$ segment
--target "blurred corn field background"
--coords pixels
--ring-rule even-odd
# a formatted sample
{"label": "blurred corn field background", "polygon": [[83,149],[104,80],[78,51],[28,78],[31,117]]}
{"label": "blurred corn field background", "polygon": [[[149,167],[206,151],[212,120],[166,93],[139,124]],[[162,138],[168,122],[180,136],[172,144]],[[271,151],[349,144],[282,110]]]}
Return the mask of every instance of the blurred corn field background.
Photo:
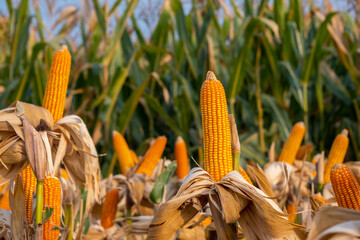
{"label": "blurred corn field background", "polygon": [[[360,160],[360,4],[358,0],[344,1],[333,6],[331,1],[267,0],[256,1],[250,0],[239,1],[209,0],[122,1],[78,0],[76,5],[66,4],[60,8],[54,8],[55,1],[24,0],[20,1],[2,0],[2,12],[0,19],[0,103],[2,110],[17,99],[41,106],[52,57],[61,44],[66,44],[72,56],[72,66],[64,114],[76,114],[83,118],[89,129],[99,152],[108,154],[100,159],[103,171],[107,171],[114,153],[112,145],[112,131],[116,130],[124,134],[129,146],[140,155],[146,150],[150,138],[164,135],[168,137],[167,156],[171,155],[177,136],[181,136],[189,147],[189,155],[199,162],[201,158],[202,134],[199,97],[200,88],[208,70],[214,71],[225,87],[230,111],[234,114],[240,135],[242,161],[251,160],[263,165],[271,144],[275,141],[278,152],[289,135],[293,123],[303,120],[306,126],[305,143],[314,143],[315,153],[330,148],[333,140],[343,127],[348,129],[350,142],[346,160]],[[148,9],[150,2],[153,9]]]}

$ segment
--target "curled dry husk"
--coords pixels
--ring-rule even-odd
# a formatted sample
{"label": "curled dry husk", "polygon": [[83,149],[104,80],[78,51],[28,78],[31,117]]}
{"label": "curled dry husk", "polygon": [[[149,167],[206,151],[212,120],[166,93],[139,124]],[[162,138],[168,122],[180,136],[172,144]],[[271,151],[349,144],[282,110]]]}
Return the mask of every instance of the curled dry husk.
{"label": "curled dry husk", "polygon": [[14,177],[23,169],[27,166],[28,162],[25,147],[25,141],[23,127],[23,122],[25,118],[36,131],[46,132],[47,137],[41,139],[49,142],[43,144],[49,146],[52,153],[47,153],[53,160],[55,171],[59,168],[61,163],[63,163],[71,179],[79,186],[84,187],[88,191],[86,205],[86,210],[84,216],[86,216],[95,202],[100,202],[100,171],[96,149],[89,133],[83,121],[77,116],[73,115],[64,117],[55,124],[49,111],[41,107],[18,101],[13,103],[10,107],[0,111],[0,185]]}
{"label": "curled dry husk", "polygon": [[318,213],[315,217],[313,222],[309,233],[307,239],[310,240],[322,240],[335,239],[339,240],[358,239],[360,238],[360,211],[354,210],[338,207],[330,206],[332,207],[324,207],[320,209]]}
{"label": "curled dry husk", "polygon": [[172,199],[162,204],[159,208],[152,222],[149,227],[148,239],[155,239],[159,240],[166,239],[173,239],[177,230],[186,224],[198,214],[207,203],[209,202],[213,220],[215,224],[218,237],[221,239],[227,239],[231,238],[231,231],[228,223],[239,222],[241,228],[247,239],[304,239],[305,235],[302,227],[291,223],[287,219],[285,215],[274,201],[270,199],[264,192],[248,183],[238,172],[234,171],[230,172],[218,182],[214,182],[209,174],[201,168],[193,168],[185,179],[176,196]]}

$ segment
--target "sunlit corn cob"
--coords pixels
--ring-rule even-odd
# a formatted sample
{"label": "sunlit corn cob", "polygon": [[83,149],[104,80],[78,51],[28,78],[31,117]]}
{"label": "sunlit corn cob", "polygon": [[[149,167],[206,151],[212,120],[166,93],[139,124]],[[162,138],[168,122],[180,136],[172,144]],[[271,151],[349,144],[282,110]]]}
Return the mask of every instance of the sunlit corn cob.
{"label": "sunlit corn cob", "polygon": [[52,62],[49,77],[46,88],[43,102],[42,106],[49,110],[53,117],[54,123],[61,119],[63,115],[66,96],[67,91],[71,65],[71,58],[70,54],[65,45],[63,45],[60,50],[57,51],[54,56]]}
{"label": "sunlit corn cob", "polygon": [[328,183],[330,180],[330,174],[332,169],[336,164],[340,164],[343,163],[348,147],[349,141],[348,136],[348,132],[345,128],[340,134],[338,134],[334,141],[330,150],[327,162],[325,166],[324,177],[324,184]]}
{"label": "sunlit corn cob", "polygon": [[321,202],[321,203],[326,204],[325,198],[323,196],[319,195],[314,195],[314,198]]}
{"label": "sunlit corn cob", "polygon": [[209,71],[203,84],[201,90],[200,99],[202,119],[203,135],[205,164],[204,165],[206,171],[210,174],[214,181],[218,181],[225,175],[233,170],[231,142],[229,121],[226,98],[224,89],[220,81],[218,80],[213,72]]}
{"label": "sunlit corn cob", "polygon": [[341,207],[358,210],[360,210],[360,186],[351,170],[345,165],[341,164],[337,164],[332,170],[330,175],[332,187],[336,197],[338,205]]}
{"label": "sunlit corn cob", "polygon": [[161,136],[157,138],[155,142],[149,149],[142,160],[137,170],[136,169],[136,173],[141,174],[145,174],[149,176],[151,176],[165,149],[167,139],[165,136]]}
{"label": "sunlit corn cob", "polygon": [[186,145],[182,137],[179,136],[176,141],[175,146],[175,158],[177,162],[177,169],[176,171],[178,179],[182,179],[187,176],[187,175],[189,171],[189,160],[188,158]]}
{"label": "sunlit corn cob", "polygon": [[36,188],[37,180],[30,165],[30,163],[26,168],[21,171],[22,180],[23,184],[23,188],[25,196],[25,201],[27,220],[28,224],[31,224],[32,216],[33,215],[32,210],[33,195]]}
{"label": "sunlit corn cob", "polygon": [[113,226],[116,215],[117,209],[117,205],[119,201],[119,194],[117,189],[113,189],[107,193],[105,201],[103,205],[101,219],[101,224],[105,230]]}
{"label": "sunlit corn cob", "polygon": [[0,193],[2,193],[2,195],[0,199],[0,209],[5,209],[9,211],[10,211],[9,198],[9,183],[7,183],[0,186]]}
{"label": "sunlit corn cob", "polygon": [[60,172],[61,170],[61,177],[65,179],[66,180],[67,180],[69,176],[66,170],[62,168],[61,168]]}
{"label": "sunlit corn cob", "polygon": [[127,171],[132,167],[135,165],[132,157],[127,143],[123,136],[117,131],[113,131],[113,146],[115,150],[121,170],[123,175],[126,175]]}
{"label": "sunlit corn cob", "polygon": [[239,172],[244,179],[249,183],[253,185],[252,181],[251,180],[245,170],[240,166],[239,167]]}
{"label": "sunlit corn cob", "polygon": [[56,226],[60,226],[61,220],[61,205],[62,201],[61,190],[61,184],[59,179],[55,177],[49,176],[44,179],[44,183],[43,202],[44,208],[49,207],[53,208],[53,212],[49,220],[44,223],[43,228],[43,240],[56,240],[59,238],[60,232],[59,230],[50,230]]}
{"label": "sunlit corn cob", "polygon": [[301,160],[305,157],[305,153],[307,157],[310,155],[313,149],[313,144],[306,144],[306,145],[299,147],[299,148],[296,154],[296,159]]}
{"label": "sunlit corn cob", "polygon": [[139,161],[137,154],[132,150],[130,150],[130,153],[132,157],[135,164],[137,164]]}
{"label": "sunlit corn cob", "polygon": [[294,126],[284,146],[278,159],[278,161],[284,161],[289,164],[293,164],[294,163],[296,154],[300,146],[304,136],[305,132],[305,126],[303,122],[299,122],[294,125]]}
{"label": "sunlit corn cob", "polygon": [[295,222],[296,216],[296,206],[293,204],[288,202],[286,206],[286,208],[288,215],[288,220],[291,222]]}

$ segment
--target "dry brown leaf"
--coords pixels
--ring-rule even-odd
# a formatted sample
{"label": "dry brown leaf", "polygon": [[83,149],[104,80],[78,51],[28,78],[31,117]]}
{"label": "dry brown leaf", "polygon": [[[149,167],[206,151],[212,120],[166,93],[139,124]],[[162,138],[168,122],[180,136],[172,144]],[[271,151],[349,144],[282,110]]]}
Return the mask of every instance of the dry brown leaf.
{"label": "dry brown leaf", "polygon": [[23,188],[22,178],[20,175],[18,179],[18,184],[16,184],[14,191],[14,197],[13,201],[14,201],[12,210],[11,219],[11,226],[12,234],[14,239],[23,239],[24,237],[26,226],[26,215],[25,198],[25,194]]}
{"label": "dry brown leaf", "polygon": [[323,207],[318,213],[315,217],[313,222],[309,233],[307,239],[309,240],[342,239],[360,239],[360,211],[354,210],[338,207]]}

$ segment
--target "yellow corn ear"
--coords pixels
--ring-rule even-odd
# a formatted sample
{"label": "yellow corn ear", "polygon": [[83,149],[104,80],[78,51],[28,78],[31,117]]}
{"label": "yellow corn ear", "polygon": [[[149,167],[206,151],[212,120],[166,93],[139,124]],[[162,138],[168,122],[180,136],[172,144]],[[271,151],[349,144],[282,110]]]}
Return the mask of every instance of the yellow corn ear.
{"label": "yellow corn ear", "polygon": [[338,134],[334,141],[330,150],[327,162],[325,166],[324,177],[324,184],[328,183],[330,180],[330,174],[332,169],[336,164],[340,164],[343,163],[348,147],[349,141],[348,136],[348,132],[345,128],[340,134]]}
{"label": "yellow corn ear", "polygon": [[214,181],[218,181],[225,175],[233,170],[232,155],[230,130],[227,106],[225,91],[220,81],[218,80],[213,72],[209,71],[203,84],[201,90],[200,99],[202,119],[204,149],[205,165],[205,170],[210,174]]}
{"label": "yellow corn ear", "polygon": [[313,144],[306,144],[306,145],[299,147],[299,148],[296,154],[296,159],[301,160],[303,160],[305,156],[305,153],[308,159],[308,155],[309,157],[313,149]]}
{"label": "yellow corn ear", "polygon": [[288,214],[288,219],[289,221],[294,223],[296,219],[296,206],[293,204],[289,202],[288,202],[286,206],[287,212],[289,215]]}
{"label": "yellow corn ear", "polygon": [[167,138],[164,136],[159,136],[155,141],[155,142],[149,149],[142,160],[137,170],[136,169],[136,173],[141,174],[145,174],[149,176],[151,176],[165,149]]}
{"label": "yellow corn ear", "polygon": [[68,173],[65,169],[61,168],[60,172],[61,170],[61,177],[65,179],[66,181],[69,177]]}
{"label": "yellow corn ear", "polygon": [[178,137],[175,144],[175,158],[177,162],[177,167],[176,171],[178,179],[182,179],[186,177],[189,172],[189,160],[188,158],[186,144],[182,137],[178,136]]}
{"label": "yellow corn ear", "polygon": [[294,126],[284,146],[278,159],[278,161],[284,161],[289,164],[293,164],[294,163],[296,154],[300,146],[304,136],[305,132],[305,125],[303,122],[299,122],[294,125]]}
{"label": "yellow corn ear", "polygon": [[9,211],[10,211],[9,198],[9,183],[6,183],[0,186],[0,194],[2,194],[1,198],[0,199],[0,209],[5,209]]}
{"label": "yellow corn ear", "polygon": [[[26,168],[21,171],[20,173],[22,177],[24,194],[25,194],[25,203],[26,209],[27,223],[30,224],[32,223],[32,214],[33,216],[32,207],[33,195],[36,188],[37,182],[36,176],[35,175],[29,163]],[[15,184],[17,184],[18,178],[15,179]]]}
{"label": "yellow corn ear", "polygon": [[253,185],[253,184],[251,180],[245,170],[240,166],[239,167],[239,172],[244,179],[249,183],[252,185]]}
{"label": "yellow corn ear", "polygon": [[132,150],[130,150],[130,153],[132,157],[135,164],[137,164],[139,161],[137,154]]}
{"label": "yellow corn ear", "polygon": [[360,210],[360,186],[351,170],[344,164],[337,164],[332,170],[330,176],[332,187],[336,197],[338,205],[341,207],[357,210]]}
{"label": "yellow corn ear", "polygon": [[60,234],[60,230],[49,230],[61,225],[61,206],[62,202],[61,189],[61,184],[59,179],[55,177],[49,176],[44,178],[44,185],[43,200],[44,210],[46,206],[47,207],[53,208],[53,212],[51,217],[44,223],[43,228],[43,240],[57,240]]}
{"label": "yellow corn ear", "polygon": [[70,72],[71,64],[71,55],[64,44],[55,54],[52,61],[49,77],[46,88],[43,102],[42,106],[48,110],[49,110],[53,117],[54,122],[56,122],[62,118],[64,110],[67,89]]}
{"label": "yellow corn ear", "polygon": [[105,201],[103,205],[101,219],[101,224],[105,230],[113,226],[116,215],[117,209],[117,205],[119,201],[119,194],[118,189],[114,189],[110,191],[109,191],[106,196]]}
{"label": "yellow corn ear", "polygon": [[314,198],[321,202],[321,203],[326,204],[325,198],[321,195],[314,195]]}
{"label": "yellow corn ear", "polygon": [[123,175],[126,175],[127,171],[132,167],[134,166],[134,162],[132,157],[127,143],[123,136],[117,131],[113,131],[113,146],[115,150],[121,170]]}

